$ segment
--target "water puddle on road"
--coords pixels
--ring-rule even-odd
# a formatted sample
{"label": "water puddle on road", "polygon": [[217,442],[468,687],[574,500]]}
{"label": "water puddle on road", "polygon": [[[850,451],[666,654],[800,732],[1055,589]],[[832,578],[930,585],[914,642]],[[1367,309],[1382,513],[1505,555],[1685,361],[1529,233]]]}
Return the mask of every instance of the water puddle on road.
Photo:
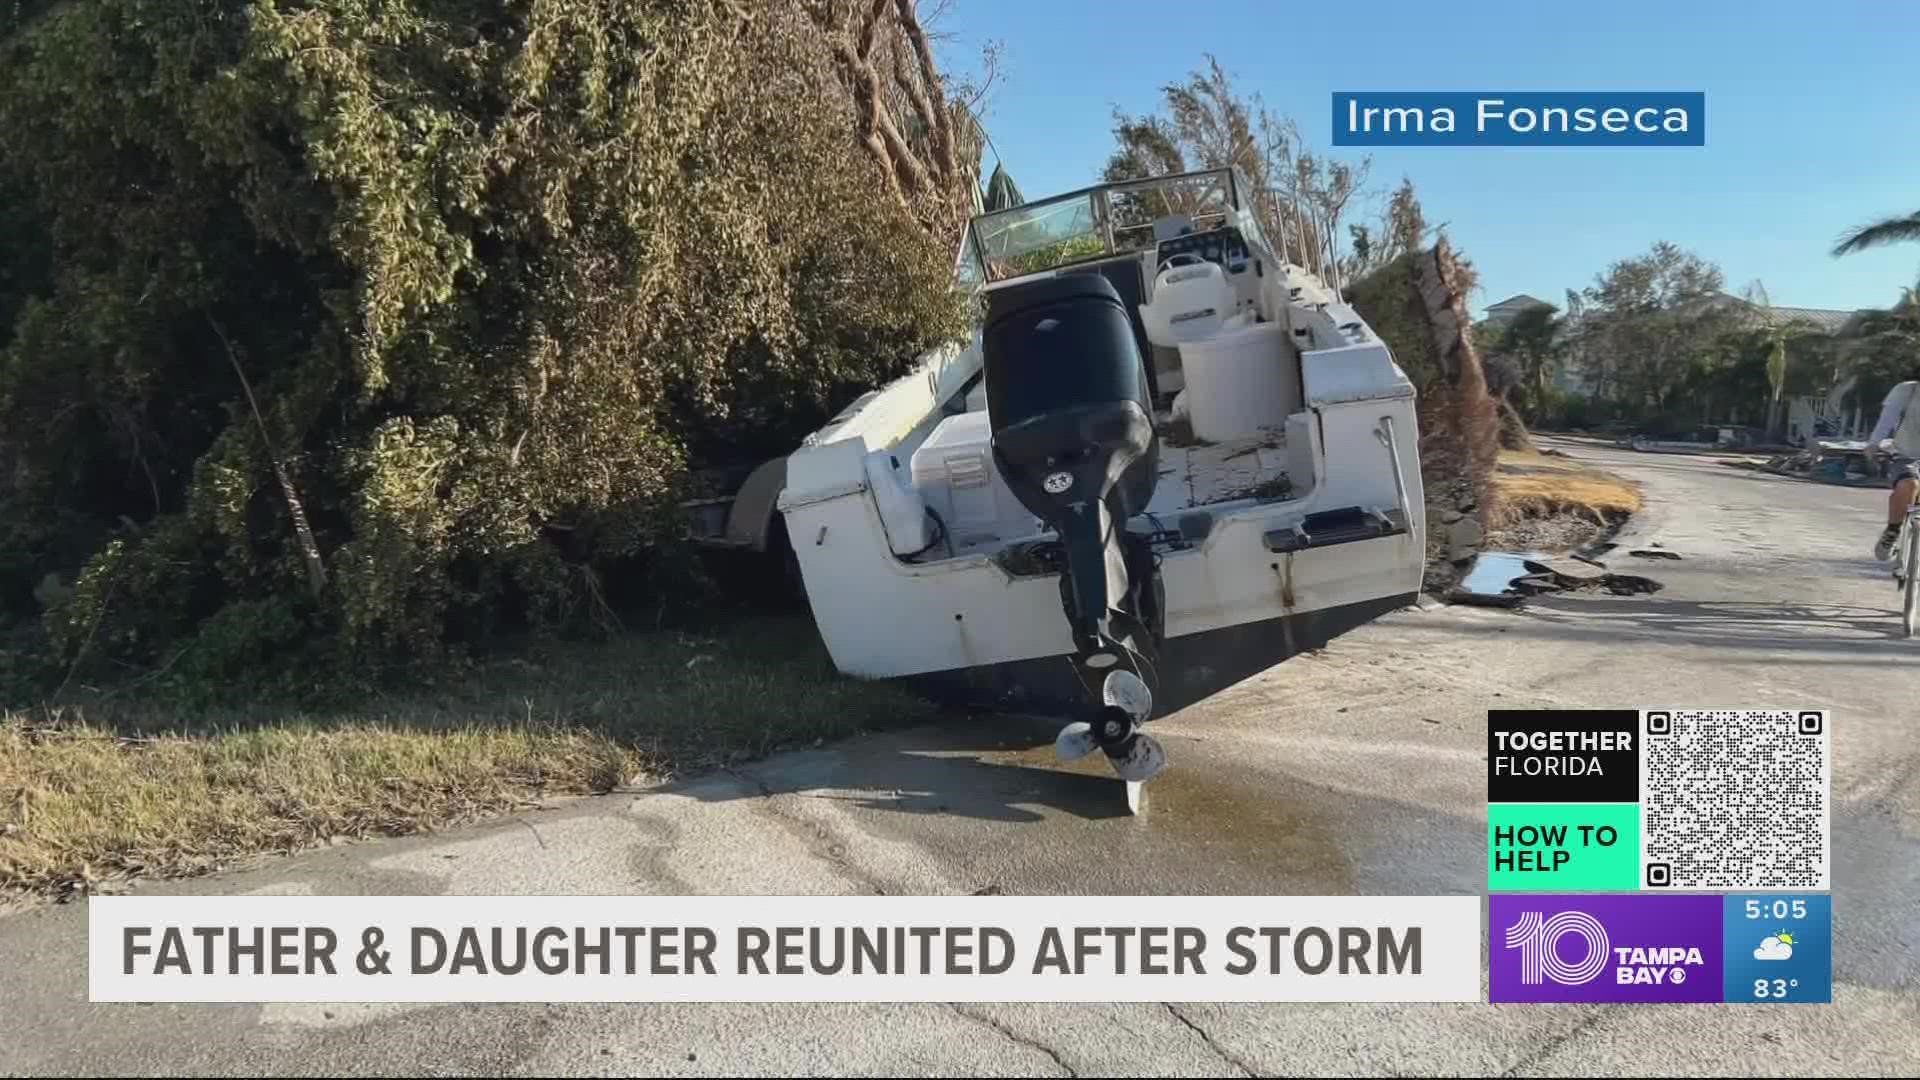
{"label": "water puddle on road", "polygon": [[1539,561],[1548,557],[1539,553],[1483,552],[1476,557],[1472,566],[1456,587],[1462,592],[1485,596],[1498,596],[1509,592],[1512,582],[1517,578],[1528,576],[1533,573],[1526,565],[1528,560]]}
{"label": "water puddle on road", "polygon": [[[1059,762],[1050,744],[1026,749],[985,752],[983,760],[1042,773],[1100,777],[1110,788],[1120,825],[1131,830],[1126,844],[1151,856],[1152,848],[1165,847],[1167,855],[1204,855],[1272,879],[1294,894],[1344,895],[1353,892],[1354,872],[1346,854],[1334,840],[1344,833],[1321,802],[1289,796],[1281,787],[1259,788],[1225,779],[1218,771],[1197,766],[1182,768],[1177,761],[1146,785],[1146,806],[1138,817],[1124,817],[1124,787],[1097,752],[1074,762]],[[1048,776],[1030,776],[1032,785],[1049,784]],[[1170,758],[1182,752],[1179,743],[1168,744]]]}
{"label": "water puddle on road", "polygon": [[1059,760],[1052,745],[1041,745],[1032,748],[1008,751],[990,751],[983,755],[986,759],[999,763],[1039,769],[1050,772],[1060,772],[1112,778],[1112,772],[1098,754],[1090,754],[1071,763]]}

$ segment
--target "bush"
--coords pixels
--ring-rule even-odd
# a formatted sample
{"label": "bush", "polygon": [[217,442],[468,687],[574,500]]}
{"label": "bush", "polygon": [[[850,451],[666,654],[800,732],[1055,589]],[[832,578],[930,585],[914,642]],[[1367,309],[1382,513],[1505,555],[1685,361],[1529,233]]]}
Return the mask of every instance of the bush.
{"label": "bush", "polygon": [[87,0],[0,22],[0,197],[0,223],[33,241],[0,250],[0,515],[7,523],[0,600],[17,617],[49,570],[76,583],[44,618],[63,659],[83,650],[143,663],[205,635],[211,664],[252,662],[319,629],[361,655],[420,656],[502,626],[549,626],[593,609],[600,579],[668,565],[679,530],[672,510],[689,458],[736,446],[789,446],[854,391],[898,374],[915,354],[961,330],[951,237],[884,197],[882,173],[854,135],[826,37],[781,8],[706,0],[553,0],[533,7],[496,0],[305,1]]}
{"label": "bush", "polygon": [[1573,430],[1590,428],[1600,421],[1602,415],[1593,401],[1584,395],[1565,391],[1549,386],[1542,396],[1533,421],[1535,428]]}

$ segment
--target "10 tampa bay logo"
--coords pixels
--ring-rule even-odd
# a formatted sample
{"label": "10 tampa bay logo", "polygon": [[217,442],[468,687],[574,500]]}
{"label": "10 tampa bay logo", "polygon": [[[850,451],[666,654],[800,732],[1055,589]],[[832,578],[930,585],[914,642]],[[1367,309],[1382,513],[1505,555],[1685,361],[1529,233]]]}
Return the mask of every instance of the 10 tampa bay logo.
{"label": "10 tampa bay logo", "polygon": [[1630,894],[1619,896],[1492,896],[1492,926],[1497,935],[1491,961],[1490,1001],[1583,1002],[1721,1001],[1722,940],[1720,898],[1711,896]]}
{"label": "10 tampa bay logo", "polygon": [[[1604,924],[1585,911],[1570,910],[1557,913],[1549,920],[1539,911],[1526,911],[1505,933],[1506,948],[1520,950],[1520,981],[1525,985],[1541,985],[1546,978],[1563,986],[1580,986],[1594,981],[1611,963],[1614,983],[1625,985],[1648,984],[1680,984],[1688,981],[1690,970],[1704,966],[1706,958],[1698,946],[1612,947]],[[1576,962],[1569,961],[1560,944],[1571,937],[1580,943],[1573,953],[1582,957]]]}

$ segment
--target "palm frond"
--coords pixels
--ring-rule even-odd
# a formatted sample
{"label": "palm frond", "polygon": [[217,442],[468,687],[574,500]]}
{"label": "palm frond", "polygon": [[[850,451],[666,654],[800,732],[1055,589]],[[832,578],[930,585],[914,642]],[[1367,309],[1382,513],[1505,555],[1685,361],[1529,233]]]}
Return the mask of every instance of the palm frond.
{"label": "palm frond", "polygon": [[1920,241],[1920,210],[1908,215],[1890,218],[1857,228],[1841,238],[1832,251],[1833,255],[1840,256],[1887,244]]}
{"label": "palm frond", "polygon": [[985,197],[986,209],[991,212],[1018,207],[1025,203],[1025,198],[1001,164],[996,164],[987,186]]}

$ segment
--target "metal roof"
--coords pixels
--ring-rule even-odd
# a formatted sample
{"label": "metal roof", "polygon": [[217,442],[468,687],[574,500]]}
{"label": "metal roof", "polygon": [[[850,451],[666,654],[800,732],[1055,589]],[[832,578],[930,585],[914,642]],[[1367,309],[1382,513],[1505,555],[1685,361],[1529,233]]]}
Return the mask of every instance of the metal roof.
{"label": "metal roof", "polygon": [[1722,292],[1707,302],[1724,305],[1730,304],[1747,309],[1761,322],[1775,324],[1798,321],[1808,325],[1818,333],[1835,334],[1846,329],[1862,312],[1858,310],[1839,310],[1778,305],[1762,306],[1730,293]]}
{"label": "metal roof", "polygon": [[1488,310],[1502,310],[1510,308],[1524,309],[1539,306],[1552,306],[1528,294],[1517,294],[1499,302],[1488,305]]}
{"label": "metal roof", "polygon": [[1800,321],[1810,324],[1823,333],[1839,333],[1859,314],[1853,311],[1780,306],[1775,305],[1762,310],[1762,316],[1785,322]]}

